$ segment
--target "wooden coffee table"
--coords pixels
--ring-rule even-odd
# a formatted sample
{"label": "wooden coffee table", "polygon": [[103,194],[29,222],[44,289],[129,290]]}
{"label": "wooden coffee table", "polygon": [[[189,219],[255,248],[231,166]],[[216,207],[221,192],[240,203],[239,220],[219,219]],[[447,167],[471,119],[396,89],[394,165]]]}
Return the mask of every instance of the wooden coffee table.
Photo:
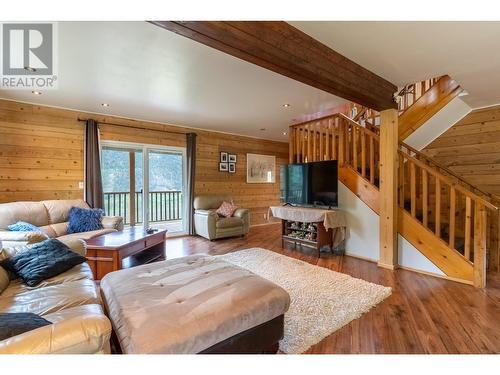
{"label": "wooden coffee table", "polygon": [[87,245],[87,252],[86,256],[93,273],[95,281],[103,278],[107,273],[125,268],[132,267],[141,264],[149,263],[164,257],[165,241],[165,237],[167,230],[160,230],[151,234],[147,234],[143,227],[135,227],[131,228],[127,228],[122,231],[114,232],[102,235],[85,241]]}

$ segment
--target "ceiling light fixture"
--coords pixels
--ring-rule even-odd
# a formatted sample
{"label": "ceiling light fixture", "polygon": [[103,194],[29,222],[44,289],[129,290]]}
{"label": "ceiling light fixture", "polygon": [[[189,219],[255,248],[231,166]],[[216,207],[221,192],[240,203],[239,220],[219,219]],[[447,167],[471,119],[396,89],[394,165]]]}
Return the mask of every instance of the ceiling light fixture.
{"label": "ceiling light fixture", "polygon": [[107,103],[101,103],[101,106],[104,107],[108,107],[111,105]]}
{"label": "ceiling light fixture", "polygon": [[289,103],[286,103],[282,105],[283,107],[287,108],[291,106]]}
{"label": "ceiling light fixture", "polygon": [[289,133],[286,132],[281,133],[285,136]]}
{"label": "ceiling light fixture", "polygon": [[31,72],[35,72],[38,70],[35,68],[33,68],[29,66],[25,66],[24,69],[25,70]]}
{"label": "ceiling light fixture", "polygon": [[32,91],[32,94],[37,95],[42,95],[42,92],[38,91]]}

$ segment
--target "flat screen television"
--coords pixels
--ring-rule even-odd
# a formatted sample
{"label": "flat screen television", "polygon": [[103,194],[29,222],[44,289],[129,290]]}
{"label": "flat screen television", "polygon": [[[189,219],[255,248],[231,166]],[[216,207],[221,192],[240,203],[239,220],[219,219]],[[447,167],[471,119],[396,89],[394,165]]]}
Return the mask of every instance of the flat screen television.
{"label": "flat screen television", "polygon": [[319,162],[297,164],[290,164],[282,166],[280,172],[280,178],[281,202],[297,206],[311,207],[332,208],[338,206],[338,166],[337,161],[321,161]]}

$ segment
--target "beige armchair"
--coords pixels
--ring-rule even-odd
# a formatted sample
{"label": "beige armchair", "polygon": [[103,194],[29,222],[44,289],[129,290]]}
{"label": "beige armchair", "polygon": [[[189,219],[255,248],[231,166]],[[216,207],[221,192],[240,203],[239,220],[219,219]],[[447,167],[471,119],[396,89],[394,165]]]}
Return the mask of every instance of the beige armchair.
{"label": "beige armchair", "polygon": [[196,234],[211,240],[235,236],[243,236],[247,234],[249,230],[249,209],[239,208],[234,212],[232,217],[227,218],[219,216],[216,211],[224,201],[231,201],[231,197],[226,195],[201,195],[194,198],[194,224]]}

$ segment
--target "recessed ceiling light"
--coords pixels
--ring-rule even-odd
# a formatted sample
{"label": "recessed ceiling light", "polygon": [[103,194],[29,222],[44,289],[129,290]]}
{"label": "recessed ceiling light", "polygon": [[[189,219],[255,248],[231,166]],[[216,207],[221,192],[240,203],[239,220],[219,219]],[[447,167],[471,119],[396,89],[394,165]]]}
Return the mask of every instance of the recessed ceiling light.
{"label": "recessed ceiling light", "polygon": [[282,105],[283,107],[287,108],[291,106],[290,104],[286,103]]}
{"label": "recessed ceiling light", "polygon": [[42,92],[38,91],[32,91],[32,94],[37,95],[42,95]]}
{"label": "recessed ceiling light", "polygon": [[29,66],[25,66],[24,69],[27,71],[32,72],[36,72],[36,68],[33,68]]}
{"label": "recessed ceiling light", "polygon": [[285,132],[281,133],[285,136],[287,135],[287,132]]}
{"label": "recessed ceiling light", "polygon": [[260,128],[260,131],[265,131],[267,129],[265,128]]}
{"label": "recessed ceiling light", "polygon": [[105,107],[109,107],[111,105],[107,103],[101,103],[101,106]]}

